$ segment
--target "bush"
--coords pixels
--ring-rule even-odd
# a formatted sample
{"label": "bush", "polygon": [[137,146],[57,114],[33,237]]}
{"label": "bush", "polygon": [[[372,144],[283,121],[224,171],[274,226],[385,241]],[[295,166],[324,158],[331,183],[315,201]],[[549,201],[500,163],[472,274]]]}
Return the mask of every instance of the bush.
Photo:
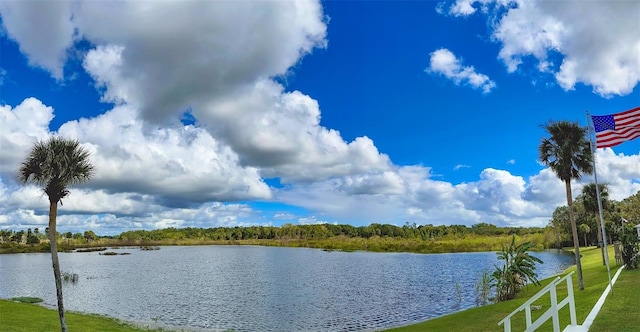
{"label": "bush", "polygon": [[640,240],[637,235],[634,228],[630,226],[625,225],[624,231],[620,235],[620,239],[622,246],[621,255],[622,253],[622,258],[628,270],[629,269],[637,269],[640,264],[640,256],[638,256],[639,250]]}
{"label": "bush", "polygon": [[502,267],[496,266],[494,271],[491,276],[491,286],[495,288],[496,294],[493,302],[499,302],[513,299],[520,290],[523,287],[529,282],[540,285],[535,272],[535,263],[544,263],[539,258],[529,255],[528,251],[534,246],[531,242],[526,242],[516,246],[515,243],[515,236],[513,236],[509,246],[503,246],[502,251],[497,254],[499,259],[505,261]]}

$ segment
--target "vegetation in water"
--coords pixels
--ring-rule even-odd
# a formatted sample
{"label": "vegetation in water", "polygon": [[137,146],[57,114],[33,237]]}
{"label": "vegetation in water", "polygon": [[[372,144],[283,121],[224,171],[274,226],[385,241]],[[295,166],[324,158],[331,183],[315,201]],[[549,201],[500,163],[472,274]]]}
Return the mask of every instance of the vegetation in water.
{"label": "vegetation in water", "polygon": [[36,297],[12,297],[14,298],[10,298],[9,300],[17,302],[26,303],[39,303],[43,302],[43,299]]}
{"label": "vegetation in water", "polygon": [[77,283],[79,280],[79,276],[77,273],[63,272],[62,273],[62,281],[66,283],[77,284]]}
{"label": "vegetation in water", "polygon": [[476,279],[474,283],[475,297],[475,301],[477,306],[482,306],[487,304],[492,297],[491,274],[490,270],[484,270]]}
{"label": "vegetation in water", "polygon": [[77,249],[76,252],[81,253],[94,252],[105,251],[108,249],[105,247],[94,247],[92,248],[85,248]]}

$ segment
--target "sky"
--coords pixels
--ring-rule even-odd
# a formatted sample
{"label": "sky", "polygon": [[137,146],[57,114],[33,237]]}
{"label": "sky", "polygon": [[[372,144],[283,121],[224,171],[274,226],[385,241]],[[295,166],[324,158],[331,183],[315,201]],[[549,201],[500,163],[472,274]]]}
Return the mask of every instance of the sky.
{"label": "sky", "polygon": [[[48,221],[48,200],[40,187],[18,184],[15,173],[34,143],[56,135],[79,140],[90,153],[97,172],[88,184],[72,188],[58,211],[58,232],[94,230],[98,235],[114,235],[127,230],[167,228],[332,223],[360,226],[374,223],[436,225],[491,223],[500,226],[544,227],[556,207],[567,204],[563,183],[538,160],[538,149],[547,121],[568,120],[587,126],[587,111],[594,115],[612,114],[640,106],[640,1],[535,1],[531,0],[381,1],[11,1],[0,1],[0,229],[46,228]],[[640,191],[640,138],[611,148],[597,149],[598,182],[609,184],[611,199],[620,200]],[[573,183],[574,196],[594,178],[588,175]]]}

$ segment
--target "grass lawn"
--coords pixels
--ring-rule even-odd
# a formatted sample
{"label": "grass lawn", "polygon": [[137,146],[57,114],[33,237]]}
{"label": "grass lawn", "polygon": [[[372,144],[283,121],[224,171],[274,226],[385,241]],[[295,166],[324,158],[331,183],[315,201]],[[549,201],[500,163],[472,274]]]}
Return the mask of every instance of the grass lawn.
{"label": "grass lawn", "polygon": [[[536,293],[541,287],[529,285],[515,300],[474,308],[413,325],[387,330],[387,332],[434,331],[502,331],[503,327],[496,324],[502,319]],[[591,328],[592,331],[638,331],[638,322],[640,322],[640,311],[638,307],[640,296],[640,269],[631,271],[623,271]],[[0,300],[0,331],[22,332],[55,331],[60,329],[57,311],[44,308],[39,305]],[[581,248],[585,289],[579,292],[577,277],[574,273],[573,280],[578,325],[583,322],[608,284],[607,272],[601,261],[600,251],[595,248]],[[107,317],[66,312],[68,326],[70,331],[115,331],[146,331]],[[511,318],[513,331],[524,330],[524,311]],[[532,312],[534,320],[549,308],[549,297],[545,296],[534,304],[543,306],[542,310]],[[561,328],[569,324],[568,305],[561,312]],[[558,300],[565,298],[567,292],[566,287],[558,287]],[[538,330],[545,331],[552,330],[550,320]],[[614,263],[613,256],[613,248],[610,248],[610,262]],[[612,266],[612,278],[619,267]],[[542,281],[543,286],[549,283],[552,278]],[[576,269],[572,267],[567,272]]]}
{"label": "grass lawn", "polygon": [[[35,304],[22,303],[4,300],[0,300],[0,331],[5,332],[43,332],[60,331],[60,325],[57,310],[51,310]],[[150,331],[135,328],[132,326],[113,319],[95,315],[79,314],[71,312],[65,312],[65,316],[69,331],[104,332],[119,332]]]}
{"label": "grass lawn", "polygon": [[619,332],[636,331],[640,330],[640,269],[634,270],[623,270],[618,279],[613,289],[591,327],[591,331],[604,331]]}

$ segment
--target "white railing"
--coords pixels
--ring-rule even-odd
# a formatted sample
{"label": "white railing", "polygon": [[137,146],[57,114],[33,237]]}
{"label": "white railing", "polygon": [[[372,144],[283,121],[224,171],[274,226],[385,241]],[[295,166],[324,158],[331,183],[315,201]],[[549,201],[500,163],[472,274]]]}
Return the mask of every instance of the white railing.
{"label": "white railing", "polygon": [[[569,304],[570,317],[571,325],[577,325],[574,296],[571,276],[575,272],[571,272],[563,277],[558,277],[542,289],[534,296],[511,313],[498,323],[498,325],[504,324],[504,332],[511,332],[511,317],[524,309],[526,318],[526,327],[525,332],[534,331],[551,317],[552,319],[554,332],[560,332],[559,312],[565,305]],[[532,322],[531,308],[531,304],[547,293],[549,291],[550,297],[551,307],[547,310],[534,322]],[[557,297],[556,286],[566,279],[568,294],[566,298],[558,303]]]}

